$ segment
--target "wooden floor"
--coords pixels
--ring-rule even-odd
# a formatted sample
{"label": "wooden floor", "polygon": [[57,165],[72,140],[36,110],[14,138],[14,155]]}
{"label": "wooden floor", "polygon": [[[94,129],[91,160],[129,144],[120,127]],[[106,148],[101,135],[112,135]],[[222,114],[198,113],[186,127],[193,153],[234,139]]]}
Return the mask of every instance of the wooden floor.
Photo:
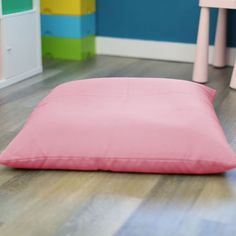
{"label": "wooden floor", "polygon": [[[231,171],[223,175],[201,176],[194,176],[131,174],[92,172],[40,171],[18,170],[0,167],[0,236],[141,236],[231,236],[236,236],[236,171]],[[66,81],[96,77],[124,76],[155,77],[169,77],[186,80],[191,80],[192,64],[164,62],[157,61],[103,56],[99,56],[87,62],[80,63],[76,62],[50,61],[45,62],[45,70],[43,74],[0,91],[0,150],[4,149],[9,142],[17,133],[34,107],[52,88]],[[210,67],[210,87],[217,89],[218,93],[215,104],[217,113],[220,118],[230,144],[236,151],[236,92],[228,88],[232,68],[226,68],[221,70]]]}

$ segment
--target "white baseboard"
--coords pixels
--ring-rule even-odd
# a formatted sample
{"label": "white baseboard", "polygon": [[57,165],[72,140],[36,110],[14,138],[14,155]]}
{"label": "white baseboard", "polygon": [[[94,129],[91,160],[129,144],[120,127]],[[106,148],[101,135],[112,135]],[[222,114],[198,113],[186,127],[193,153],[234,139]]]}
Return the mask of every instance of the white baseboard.
{"label": "white baseboard", "polygon": [[[126,39],[106,37],[96,37],[97,49],[97,54],[106,55],[120,56],[140,58],[152,59],[173,61],[182,62],[188,62],[193,63],[195,58],[195,52],[196,46],[195,44],[179,43],[168,42],[150,41],[146,40]],[[227,65],[234,66],[234,61],[236,57],[236,48],[227,48]],[[213,52],[214,47],[210,45],[209,52],[209,63],[212,64]]]}
{"label": "white baseboard", "polygon": [[6,79],[4,79],[0,80],[0,89],[4,88],[13,84],[21,81],[36,75],[42,72],[43,71],[42,67],[37,67],[39,68],[35,68],[35,69],[30,71],[13,77]]}

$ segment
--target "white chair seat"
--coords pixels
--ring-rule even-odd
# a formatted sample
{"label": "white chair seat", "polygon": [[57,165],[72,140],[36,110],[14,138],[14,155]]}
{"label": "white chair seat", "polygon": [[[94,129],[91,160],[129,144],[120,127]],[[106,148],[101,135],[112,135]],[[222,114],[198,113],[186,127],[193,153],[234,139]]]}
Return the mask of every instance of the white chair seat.
{"label": "white chair seat", "polygon": [[199,6],[200,5],[202,7],[217,8],[234,9],[236,9],[236,0],[200,0]]}

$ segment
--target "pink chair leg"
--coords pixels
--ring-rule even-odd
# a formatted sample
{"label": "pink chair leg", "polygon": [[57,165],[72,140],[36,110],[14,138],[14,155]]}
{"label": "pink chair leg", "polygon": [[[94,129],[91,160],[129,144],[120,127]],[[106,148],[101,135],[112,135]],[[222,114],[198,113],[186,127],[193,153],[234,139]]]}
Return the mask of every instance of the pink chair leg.
{"label": "pink chair leg", "polygon": [[230,85],[231,88],[236,89],[236,60],[235,62],[233,72]]}
{"label": "pink chair leg", "polygon": [[192,80],[196,82],[203,83],[207,82],[208,80],[208,60],[209,40],[209,33],[210,13],[210,9],[208,8],[202,7],[201,10],[199,26],[197,44],[196,56],[195,63],[193,71],[193,76]]}
{"label": "pink chair leg", "polygon": [[226,37],[227,25],[226,27],[227,21],[227,9],[219,9],[218,16],[217,27],[215,41],[215,45],[213,61],[213,66],[218,67],[224,67],[226,64]]}

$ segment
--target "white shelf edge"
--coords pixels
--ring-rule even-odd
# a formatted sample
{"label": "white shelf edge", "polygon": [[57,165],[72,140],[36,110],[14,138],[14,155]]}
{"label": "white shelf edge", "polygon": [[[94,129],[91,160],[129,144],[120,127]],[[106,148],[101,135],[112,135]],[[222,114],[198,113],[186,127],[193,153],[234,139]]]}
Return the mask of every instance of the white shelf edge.
{"label": "white shelf edge", "polygon": [[43,70],[42,66],[40,66],[30,71],[13,77],[6,79],[0,79],[0,89],[2,89],[9,86],[21,81],[27,79],[43,72]]}
{"label": "white shelf edge", "polygon": [[9,14],[1,15],[1,19],[12,17],[14,17],[28,14],[37,13],[36,9],[32,9],[32,10],[25,11],[14,13]]}

